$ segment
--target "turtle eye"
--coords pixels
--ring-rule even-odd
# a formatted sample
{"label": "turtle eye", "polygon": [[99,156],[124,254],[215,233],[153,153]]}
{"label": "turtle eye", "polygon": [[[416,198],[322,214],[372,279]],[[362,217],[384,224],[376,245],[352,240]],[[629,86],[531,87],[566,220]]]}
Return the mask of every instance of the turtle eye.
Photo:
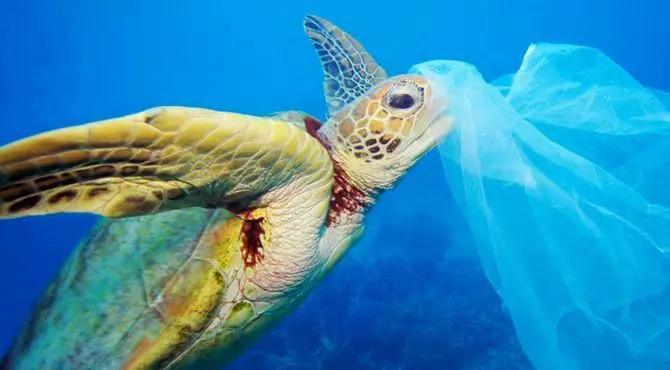
{"label": "turtle eye", "polygon": [[394,94],[389,96],[388,101],[388,105],[396,109],[407,109],[413,106],[416,100],[410,95],[406,93],[400,93],[398,94]]}
{"label": "turtle eye", "polygon": [[410,81],[404,80],[400,80],[395,83],[386,94],[382,104],[396,113],[403,116],[406,115],[411,114],[419,108],[423,101],[423,97],[424,93],[423,88]]}

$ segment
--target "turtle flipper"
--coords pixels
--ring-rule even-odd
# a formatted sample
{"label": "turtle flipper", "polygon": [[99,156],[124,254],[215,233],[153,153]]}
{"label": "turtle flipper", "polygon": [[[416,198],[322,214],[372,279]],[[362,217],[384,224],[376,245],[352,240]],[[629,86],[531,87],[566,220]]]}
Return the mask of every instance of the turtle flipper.
{"label": "turtle flipper", "polygon": [[138,115],[125,117],[51,131],[27,138],[0,148],[0,217],[6,218],[63,212],[81,212],[94,213],[110,217],[146,213],[160,207],[160,198],[165,196],[161,189],[171,190],[170,196],[175,196],[183,187],[180,183],[167,180],[167,172],[163,177],[158,172],[158,156],[160,144],[165,135],[161,130],[145,123],[145,115]]}
{"label": "turtle flipper", "polygon": [[289,181],[292,175],[305,169],[320,166],[328,159],[324,149],[298,127],[276,120],[198,109],[173,107],[159,108],[128,116],[43,133],[0,148],[0,218],[7,218],[64,212],[93,213],[109,217],[124,217],[195,206],[243,209],[264,193]]}
{"label": "turtle flipper", "polygon": [[385,70],[380,66],[376,62],[357,40],[326,20],[309,14],[304,19],[303,25],[306,33],[316,50],[321,62],[325,76],[324,85],[329,117],[368,91],[375,85],[388,77]]}

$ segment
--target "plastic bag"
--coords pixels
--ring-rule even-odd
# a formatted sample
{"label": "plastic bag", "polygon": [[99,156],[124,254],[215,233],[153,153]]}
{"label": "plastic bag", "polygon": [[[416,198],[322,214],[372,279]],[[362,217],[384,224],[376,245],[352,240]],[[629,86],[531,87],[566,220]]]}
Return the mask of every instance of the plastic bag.
{"label": "plastic bag", "polygon": [[537,369],[657,369],[670,360],[670,214],[670,172],[662,170],[670,165],[670,121],[667,94],[647,90],[596,49],[566,45],[541,44],[530,47],[518,72],[487,84],[475,68],[462,62],[434,61],[416,65],[410,70],[440,83],[450,97],[450,115],[455,118],[453,130],[439,148],[450,189],[469,225],[487,276],[507,306],[524,349]]}

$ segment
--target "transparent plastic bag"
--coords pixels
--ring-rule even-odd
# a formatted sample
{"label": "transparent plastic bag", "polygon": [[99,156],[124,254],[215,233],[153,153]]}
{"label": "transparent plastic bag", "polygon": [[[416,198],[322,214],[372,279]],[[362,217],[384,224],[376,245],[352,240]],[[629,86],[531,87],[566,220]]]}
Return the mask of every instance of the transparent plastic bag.
{"label": "transparent plastic bag", "polygon": [[647,90],[598,50],[578,46],[542,44],[530,47],[518,72],[487,84],[475,68],[462,62],[434,61],[415,65],[411,71],[439,82],[449,96],[450,114],[455,119],[453,130],[439,148],[450,189],[469,224],[487,275],[509,311],[524,349],[537,369],[657,369],[670,360],[670,208],[670,167],[670,124],[667,94]]}

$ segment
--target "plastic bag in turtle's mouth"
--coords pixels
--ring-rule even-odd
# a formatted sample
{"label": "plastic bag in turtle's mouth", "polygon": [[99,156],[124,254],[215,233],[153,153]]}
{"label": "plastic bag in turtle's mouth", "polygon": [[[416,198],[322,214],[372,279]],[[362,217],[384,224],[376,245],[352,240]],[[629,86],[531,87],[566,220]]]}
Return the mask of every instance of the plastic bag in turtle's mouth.
{"label": "plastic bag in turtle's mouth", "polygon": [[530,47],[519,70],[488,85],[473,66],[455,61],[431,61],[414,66],[410,72],[424,75],[442,86],[449,96],[449,114],[455,119],[453,128],[439,148],[450,189],[470,226],[487,276],[508,308],[523,348],[538,369],[652,369],[670,361],[670,208],[670,98],[662,92],[648,90],[595,48],[566,45],[539,44]]}

